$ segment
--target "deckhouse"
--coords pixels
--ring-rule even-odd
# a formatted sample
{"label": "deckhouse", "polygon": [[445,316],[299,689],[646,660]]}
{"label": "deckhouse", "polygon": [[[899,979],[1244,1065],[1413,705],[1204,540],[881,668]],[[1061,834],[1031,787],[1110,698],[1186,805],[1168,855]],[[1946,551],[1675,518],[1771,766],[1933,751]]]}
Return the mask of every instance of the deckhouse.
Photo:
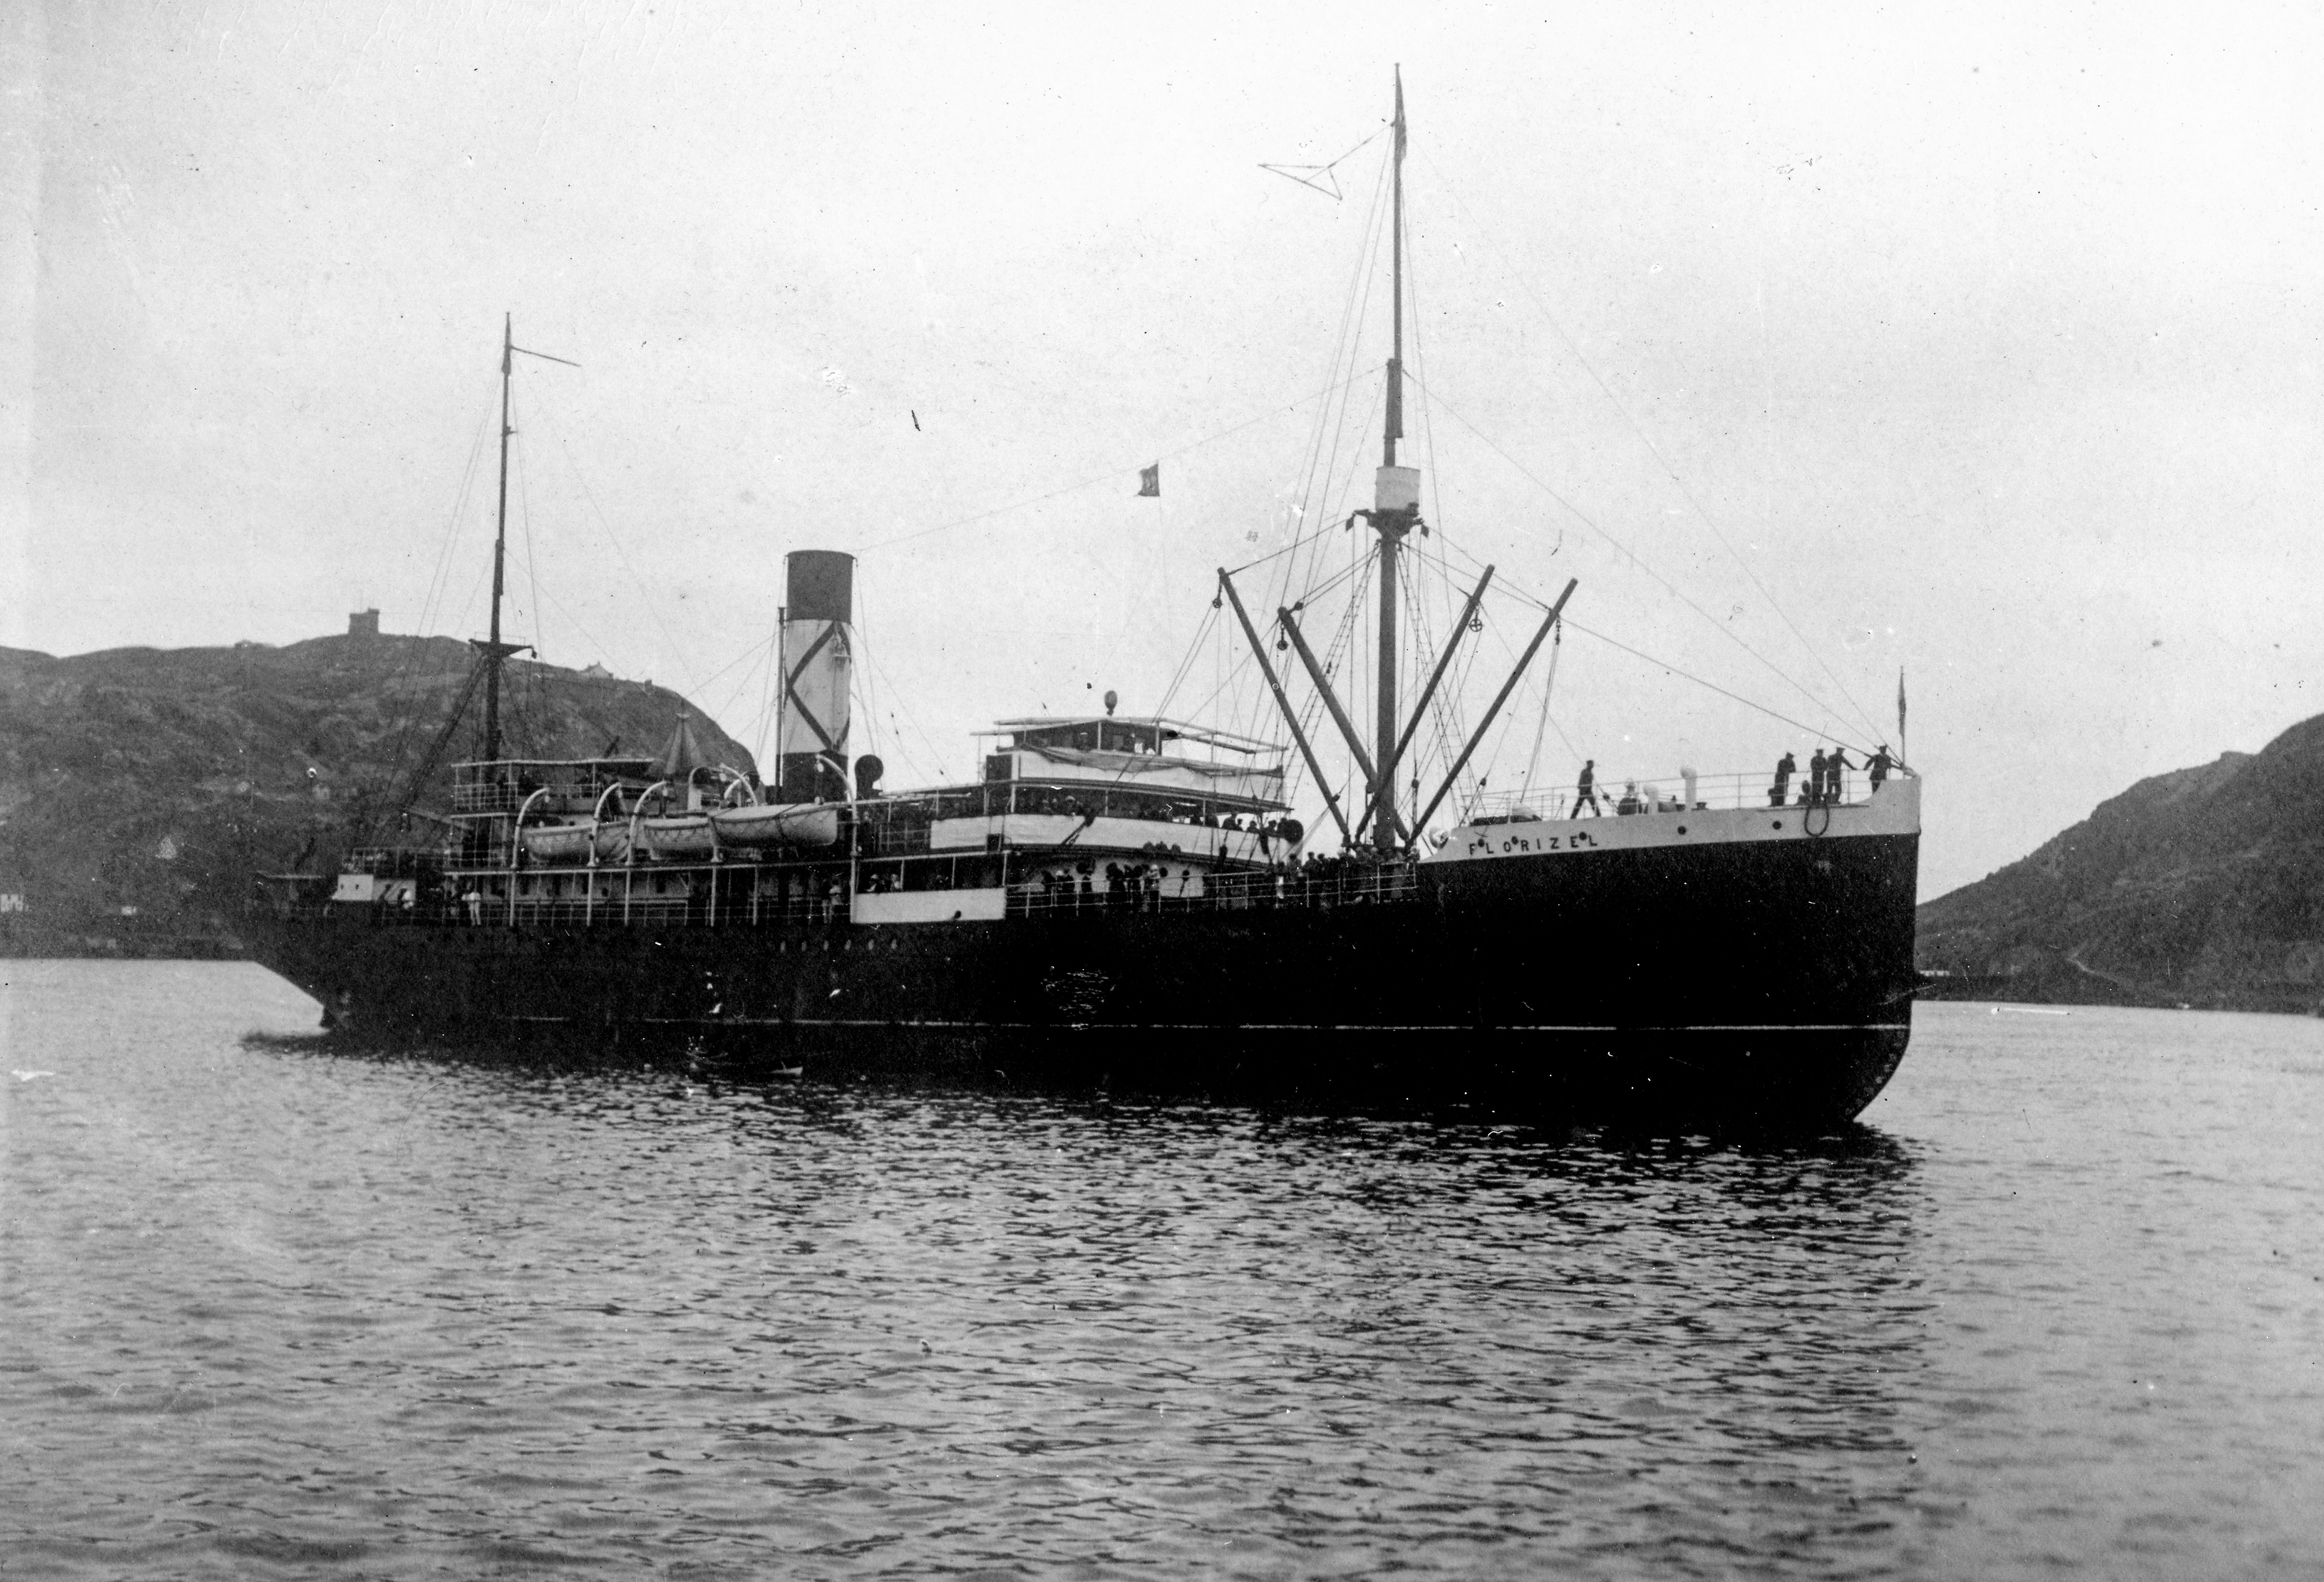
{"label": "deckhouse", "polygon": [[932,789],[856,802],[851,807],[862,852],[897,866],[864,875],[869,886],[911,887],[915,856],[1003,858],[997,881],[1016,887],[1029,903],[1111,893],[1126,885],[1144,895],[1173,899],[1198,897],[1222,874],[1286,865],[1297,856],[1305,833],[1284,798],[1283,749],[1252,738],[1161,717],[1119,717],[1109,715],[1002,720],[990,731],[982,783]]}

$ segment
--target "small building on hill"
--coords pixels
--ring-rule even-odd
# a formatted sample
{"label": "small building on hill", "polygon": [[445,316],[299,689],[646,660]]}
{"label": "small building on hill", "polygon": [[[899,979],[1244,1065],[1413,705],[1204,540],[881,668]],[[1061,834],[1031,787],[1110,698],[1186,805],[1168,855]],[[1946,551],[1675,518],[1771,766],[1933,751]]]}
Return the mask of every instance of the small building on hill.
{"label": "small building on hill", "polygon": [[380,611],[374,608],[351,613],[348,618],[347,636],[352,639],[375,638],[380,635]]}

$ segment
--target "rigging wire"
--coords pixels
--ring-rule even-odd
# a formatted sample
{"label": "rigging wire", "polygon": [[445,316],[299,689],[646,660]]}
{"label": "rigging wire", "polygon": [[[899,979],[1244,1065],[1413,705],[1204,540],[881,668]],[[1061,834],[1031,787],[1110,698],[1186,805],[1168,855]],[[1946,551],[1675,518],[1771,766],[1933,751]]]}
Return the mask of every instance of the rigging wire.
{"label": "rigging wire", "polygon": [[547,605],[553,607],[595,652],[602,655],[609,652],[605,644],[585,626],[570,608],[563,604],[553,592],[543,592],[541,597]]}
{"label": "rigging wire", "polygon": [[[1332,174],[1335,167],[1382,135],[1390,126],[1384,125],[1330,162],[1322,164],[1296,164],[1260,162],[1259,167],[1332,197],[1337,202],[1342,197],[1336,180]],[[1312,172],[1332,181],[1329,190],[1318,184],[1314,176],[1296,174],[1303,171]]]}
{"label": "rigging wire", "polygon": [[1563,616],[1553,629],[1551,639],[1552,654],[1542,685],[1542,704],[1524,778],[1520,783],[1518,797],[1520,804],[1529,793],[1536,773],[1543,736],[1549,721],[1550,708],[1558,664],[1562,652]]}
{"label": "rigging wire", "polygon": [[1342,523],[1328,523],[1301,536],[1288,544],[1236,566],[1226,568],[1230,575],[1236,575],[1265,564],[1280,557],[1290,554],[1319,537],[1338,531]]}
{"label": "rigging wire", "polygon": [[[714,684],[747,661],[752,661],[752,667],[744,676],[745,682],[757,673],[756,662],[766,644],[766,639],[754,639],[748,646],[715,671],[704,678],[699,684],[703,696],[703,701],[706,702],[707,689]],[[730,700],[736,694],[729,692]]]}
{"label": "rigging wire", "polygon": [[[1466,740],[1467,731],[1458,705],[1473,661],[1473,649],[1467,662],[1457,661],[1449,676],[1450,685],[1441,686],[1428,705],[1438,762],[1449,765],[1456,760],[1459,743]],[[1408,558],[1400,569],[1406,587],[1411,589],[1416,606],[1419,601],[1418,579],[1409,568],[1416,558]],[[1416,774],[1424,759],[1416,750],[1413,754],[1413,767]],[[1465,769],[1471,780],[1481,785],[1481,777],[1475,769]],[[1428,648],[1429,668],[1433,669],[1434,649],[1432,642]]]}
{"label": "rigging wire", "polygon": [[783,670],[780,644],[781,629],[779,623],[770,634],[770,661],[762,673],[760,704],[752,721],[753,739],[755,743],[753,756],[764,779],[767,739],[770,725],[769,705],[772,696],[775,679]]}
{"label": "rigging wire", "polygon": [[[1536,486],[1626,559],[1630,564],[1803,698],[1830,718],[1838,719],[1840,712],[1772,661],[1650,566],[1631,549],[1569,499],[1522,465],[1447,402],[1429,393],[1432,400],[1444,407],[1445,412],[1525,478]],[[1548,608],[1534,598],[1536,607]]]}
{"label": "rigging wire", "polygon": [[[1364,314],[1378,266],[1377,234],[1383,218],[1390,170],[1385,157],[1380,163],[1359,244],[1358,266],[1351,275],[1328,371],[1336,374],[1343,365],[1350,369],[1343,388],[1357,377],[1356,354],[1361,341]],[[1329,482],[1346,428],[1349,401],[1342,396],[1335,421],[1329,407],[1319,413],[1296,504],[1303,523],[1316,503],[1316,486],[1319,476]],[[1282,585],[1273,590],[1277,602],[1282,602],[1297,574],[1296,567],[1286,565]],[[1331,430],[1330,449],[1324,449],[1325,430]],[[1309,569],[1311,576],[1314,556],[1311,554]]]}
{"label": "rigging wire", "polygon": [[[860,690],[861,696],[864,750],[876,757],[881,757],[884,767],[884,755],[881,754],[878,714],[881,697],[874,682],[874,673],[868,664],[851,666],[851,683]],[[860,637],[860,643],[869,652],[869,637]],[[779,657],[775,662],[779,666]]]}
{"label": "rigging wire", "polygon": [[[1419,409],[1422,447],[1426,464],[1425,473],[1432,503],[1428,526],[1435,534],[1446,532],[1434,433],[1432,401],[1424,399],[1415,403]],[[1419,306],[1418,254],[1407,249],[1404,273],[1412,308],[1409,323],[1412,338],[1416,381],[1427,394],[1423,376],[1427,369],[1423,336],[1423,317]],[[1444,614],[1454,620],[1463,602],[1449,574],[1438,577],[1437,587],[1445,603]],[[1459,708],[1459,683],[1466,680],[1466,665],[1452,688],[1439,695],[1452,704],[1451,721],[1454,736],[1466,735]],[[1443,735],[1445,708],[1439,704],[1437,725],[1440,736]],[[1427,563],[1418,557],[1406,556],[1403,563],[1408,568]],[[1448,741],[1441,744],[1448,763],[1454,750]],[[1419,601],[1416,576],[1414,579],[1416,607]]]}
{"label": "rigging wire", "polygon": [[1569,615],[1561,619],[1577,632],[1594,638],[1675,676],[1708,689],[1755,710],[1821,739],[1840,741],[1859,752],[1869,752],[1858,742],[1848,742],[1836,732],[1826,732],[1741,695],[1574,621]]}
{"label": "rigging wire", "polygon": [[[1444,531],[1441,491],[1438,482],[1440,476],[1434,446],[1430,399],[1419,402],[1424,451],[1427,460],[1426,476],[1432,502],[1431,526],[1437,532]],[[1414,350],[1415,383],[1421,384],[1424,395],[1428,394],[1423,377],[1427,368],[1422,338],[1422,316],[1419,310],[1416,254],[1407,250],[1404,271],[1413,308],[1410,322]]]}
{"label": "rigging wire", "polygon": [[[418,637],[429,637],[435,611],[448,577],[461,523],[466,514],[490,420],[480,416],[457,488],[416,624]],[[389,767],[383,804],[405,775],[413,736],[418,729],[420,711],[415,705],[402,718],[392,746],[385,755]],[[405,648],[387,679],[385,691],[392,698],[410,682],[415,695],[418,689],[418,673],[427,655],[425,642]]]}
{"label": "rigging wire", "polygon": [[1194,635],[1162,695],[1162,699],[1156,710],[1157,716],[1167,714],[1176,695],[1190,671],[1213,626],[1222,627],[1218,599],[1215,596],[1198,624]]}
{"label": "rigging wire", "polygon": [[772,639],[762,638],[754,641],[742,653],[703,681],[706,696],[702,699],[706,709],[709,709],[706,689],[716,681],[740,666],[747,665],[721,704],[710,711],[714,718],[728,711],[760,676]]}
{"label": "rigging wire", "polygon": [[[1096,485],[1133,476],[1145,470],[1143,467],[1111,468],[1043,494],[862,546],[852,552],[861,556],[1039,504]],[[1147,467],[1170,460],[1333,393],[1356,377],[1351,374],[1348,379],[1279,405],[1273,405],[1250,417],[1155,457]]]}
{"label": "rigging wire", "polygon": [[940,779],[944,758],[916,715],[899,700],[902,695],[880,662],[878,645],[872,641],[870,633],[869,601],[864,589],[858,587],[855,625],[862,639],[860,645],[884,689],[884,696],[890,700],[889,718],[899,758],[904,749],[903,733],[895,717],[899,709],[928,752],[929,761],[937,772],[934,775],[920,772],[911,777],[923,780]]}
{"label": "rigging wire", "polygon": [[530,605],[536,657],[539,653],[542,626],[533,538],[530,530],[529,504],[529,475],[525,463],[524,446],[518,448],[518,468],[520,517],[524,541]]}
{"label": "rigging wire", "polygon": [[[642,592],[646,586],[596,500],[573,455],[563,429],[551,423],[545,406],[537,410],[544,427],[550,428],[573,472],[574,477],[607,541],[612,544],[633,587]],[[641,602],[661,634],[667,652],[678,666],[691,696],[701,690],[693,675],[693,668],[654,601],[641,597]]]}
{"label": "rigging wire", "polygon": [[1811,643],[1746,559],[1738,550],[1690,486],[1582,352],[1527,279],[1520,274],[1493,236],[1479,221],[1453,185],[1430,160],[1431,171],[1493,250],[1506,272],[1526,295],[1668,477],[1796,640],[1821,669],[1864,724],[1877,735],[1880,729],[1815,645]]}
{"label": "rigging wire", "polygon": [[489,416],[479,419],[472,447],[456,494],[418,622],[420,635],[429,635],[431,621],[438,610],[439,601],[447,594],[454,548],[457,541],[460,524],[467,511],[489,422]]}

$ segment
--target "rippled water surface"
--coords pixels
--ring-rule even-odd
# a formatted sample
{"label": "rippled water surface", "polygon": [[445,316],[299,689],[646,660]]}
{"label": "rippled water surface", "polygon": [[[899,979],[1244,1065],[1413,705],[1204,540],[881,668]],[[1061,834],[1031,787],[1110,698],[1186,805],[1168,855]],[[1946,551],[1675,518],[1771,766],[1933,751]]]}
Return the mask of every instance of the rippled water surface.
{"label": "rippled water surface", "polygon": [[1380,1575],[2206,1577],[2324,1575],[2324,1022],[2079,1009],[2070,1017],[1931,1004],[1892,1089],[1849,1135],[1792,1147],[1029,1098],[733,1085],[670,1069],[560,1073],[342,1055],[300,1040],[312,1004],[249,966],[0,963],[0,1573],[9,1577]]}

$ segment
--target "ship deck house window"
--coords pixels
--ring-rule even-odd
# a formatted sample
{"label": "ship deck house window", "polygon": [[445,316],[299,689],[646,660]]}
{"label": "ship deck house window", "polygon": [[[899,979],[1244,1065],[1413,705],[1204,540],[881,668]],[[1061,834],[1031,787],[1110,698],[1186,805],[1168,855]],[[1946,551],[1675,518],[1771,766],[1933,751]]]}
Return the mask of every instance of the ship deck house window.
{"label": "ship deck house window", "polygon": [[1017,734],[1014,745],[1023,747],[1047,747],[1080,752],[1100,751],[1135,754],[1157,754],[1160,751],[1159,730],[1152,726],[1107,719],[1084,721],[1026,730]]}

